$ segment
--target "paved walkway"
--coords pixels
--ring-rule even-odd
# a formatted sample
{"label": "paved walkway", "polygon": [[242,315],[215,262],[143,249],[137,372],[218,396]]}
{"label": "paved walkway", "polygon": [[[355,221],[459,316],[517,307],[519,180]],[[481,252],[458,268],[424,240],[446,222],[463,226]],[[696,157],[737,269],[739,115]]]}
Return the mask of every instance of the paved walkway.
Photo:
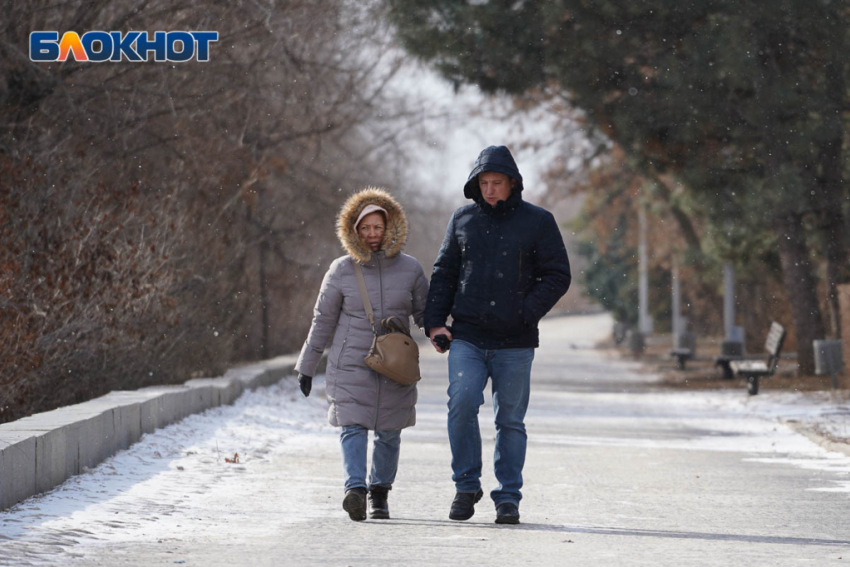
{"label": "paved walkway", "polygon": [[[611,327],[606,316],[547,319],[542,326],[543,340],[534,364],[532,400],[527,422],[530,439],[520,526],[495,526],[493,505],[485,495],[471,521],[459,523],[447,519],[452,490],[445,422],[446,358],[425,349],[417,426],[404,432],[400,472],[389,502],[393,520],[355,523],[341,510],[341,469],[336,430],[325,425],[323,400],[299,398],[291,380],[266,393],[251,394],[232,407],[212,410],[147,437],[134,448],[40,499],[31,500],[0,516],[0,565],[37,564],[90,565],[382,565],[844,565],[850,561],[850,458],[828,452],[779,423],[748,414],[729,401],[745,392],[664,392],[631,364],[607,359],[589,346]],[[489,398],[482,411],[485,462],[491,462],[494,434]],[[496,485],[490,467],[485,468],[484,493]],[[240,453],[240,464],[222,462],[231,451]]]}

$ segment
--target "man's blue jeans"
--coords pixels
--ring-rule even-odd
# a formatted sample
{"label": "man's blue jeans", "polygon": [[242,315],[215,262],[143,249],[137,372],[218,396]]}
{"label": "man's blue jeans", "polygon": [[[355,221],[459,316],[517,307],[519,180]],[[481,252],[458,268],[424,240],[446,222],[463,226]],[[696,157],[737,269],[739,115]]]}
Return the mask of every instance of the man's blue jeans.
{"label": "man's blue jeans", "polygon": [[524,419],[529,400],[531,366],[534,356],[534,348],[485,350],[462,340],[454,340],[449,351],[448,431],[452,454],[453,479],[458,492],[477,492],[481,486],[482,450],[478,418],[479,408],[484,402],[484,392],[488,379],[492,379],[493,402],[497,435],[494,456],[494,470],[499,486],[490,493],[496,505],[505,502],[519,503],[521,497],[522,477],[527,441]]}
{"label": "man's blue jeans", "polygon": [[371,471],[368,486],[366,482],[367,460],[368,430],[360,425],[342,426],[340,439],[345,480],[345,491],[358,487],[369,488],[377,486],[390,489],[395,479],[399,458],[401,429],[375,431]]}

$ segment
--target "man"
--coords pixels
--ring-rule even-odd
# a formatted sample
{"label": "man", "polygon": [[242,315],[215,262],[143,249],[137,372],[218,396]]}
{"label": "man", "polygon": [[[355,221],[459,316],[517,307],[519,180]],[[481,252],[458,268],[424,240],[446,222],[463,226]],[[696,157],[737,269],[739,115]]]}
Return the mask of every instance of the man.
{"label": "man", "polygon": [[[455,210],[434,266],[425,314],[426,332],[439,353],[449,349],[448,427],[456,492],[449,518],[464,521],[474,516],[474,506],[483,496],[480,482],[482,462],[478,413],[488,379],[492,380],[492,394],[497,432],[493,468],[499,486],[490,493],[496,507],[496,524],[519,524],[519,505],[527,440],[524,419],[529,400],[530,378],[534,349],[539,346],[537,323],[568,290],[571,280],[569,260],[560,232],[551,212],[522,201],[523,179],[508,148],[491,146],[480,152],[464,188],[464,195],[475,203]],[[454,320],[450,329],[445,325],[449,313]]]}

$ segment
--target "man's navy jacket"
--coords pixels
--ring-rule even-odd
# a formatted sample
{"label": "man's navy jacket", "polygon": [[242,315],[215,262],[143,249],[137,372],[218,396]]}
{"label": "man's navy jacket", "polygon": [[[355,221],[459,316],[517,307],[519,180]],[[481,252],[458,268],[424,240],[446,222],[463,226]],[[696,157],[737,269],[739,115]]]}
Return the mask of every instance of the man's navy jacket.
{"label": "man's navy jacket", "polygon": [[[508,148],[491,146],[481,152],[464,188],[464,195],[475,203],[457,209],[452,216],[434,266],[425,314],[425,330],[445,326],[449,314],[453,317],[452,338],[469,342],[485,349],[510,348],[533,348],[539,346],[537,323],[568,290],[571,280],[569,259],[557,223],[550,212],[522,200],[522,178]],[[483,200],[478,183],[478,174],[486,171],[502,173],[517,181],[509,198],[492,206]]]}

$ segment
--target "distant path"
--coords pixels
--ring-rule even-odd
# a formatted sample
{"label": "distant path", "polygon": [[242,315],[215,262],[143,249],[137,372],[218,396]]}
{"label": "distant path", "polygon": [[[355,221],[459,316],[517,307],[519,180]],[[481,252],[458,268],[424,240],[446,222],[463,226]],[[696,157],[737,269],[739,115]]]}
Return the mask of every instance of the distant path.
{"label": "distant path", "polygon": [[[728,401],[744,392],[670,392],[657,387],[651,375],[637,373],[631,363],[612,360],[589,347],[611,329],[606,315],[546,319],[541,326],[542,344],[534,360],[532,400],[527,422],[530,439],[520,526],[495,526],[493,506],[486,496],[469,522],[452,522],[446,517],[453,494],[445,422],[446,357],[424,349],[417,426],[404,432],[399,477],[389,499],[393,520],[352,523],[341,509],[341,466],[336,430],[324,425],[324,401],[300,399],[291,380],[266,392],[253,393],[232,407],[216,409],[145,438],[137,446],[39,500],[31,500],[0,517],[0,565],[18,565],[25,561],[69,565],[248,565],[252,567],[314,565],[654,565],[847,565],[850,560],[850,458],[829,454],[781,424],[747,415]],[[492,410],[488,397],[482,412],[485,463],[492,460]],[[238,450],[242,463],[224,464],[223,455]],[[485,493],[496,485],[489,466],[485,466]]]}

